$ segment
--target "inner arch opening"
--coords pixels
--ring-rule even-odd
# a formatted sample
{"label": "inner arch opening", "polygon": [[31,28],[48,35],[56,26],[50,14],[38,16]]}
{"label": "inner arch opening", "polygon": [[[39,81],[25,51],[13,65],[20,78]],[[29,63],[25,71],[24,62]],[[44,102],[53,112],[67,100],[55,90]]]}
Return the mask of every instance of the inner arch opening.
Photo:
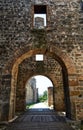
{"label": "inner arch opening", "polygon": [[53,105],[54,104],[53,101],[54,103],[53,99],[54,101],[53,96],[53,84],[51,80],[45,76],[39,75],[35,76],[34,76],[30,78],[26,84],[26,109],[37,108],[48,108],[52,109],[54,108]]}

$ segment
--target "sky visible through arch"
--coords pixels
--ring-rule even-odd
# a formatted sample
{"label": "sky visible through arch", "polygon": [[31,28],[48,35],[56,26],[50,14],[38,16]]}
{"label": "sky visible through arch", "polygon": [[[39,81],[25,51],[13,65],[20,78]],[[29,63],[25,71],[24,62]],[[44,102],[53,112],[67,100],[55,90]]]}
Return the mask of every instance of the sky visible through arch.
{"label": "sky visible through arch", "polygon": [[39,76],[34,76],[34,77],[36,80],[36,86],[38,89],[38,93],[39,95],[43,94],[44,91],[47,90],[48,87],[53,86],[52,82],[51,81],[51,80],[44,76],[38,75]]}

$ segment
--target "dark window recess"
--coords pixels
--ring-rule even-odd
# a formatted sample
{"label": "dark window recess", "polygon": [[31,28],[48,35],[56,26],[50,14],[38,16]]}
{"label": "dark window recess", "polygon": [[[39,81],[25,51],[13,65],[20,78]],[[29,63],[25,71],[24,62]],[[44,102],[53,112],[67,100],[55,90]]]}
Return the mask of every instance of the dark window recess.
{"label": "dark window recess", "polygon": [[37,14],[46,14],[46,5],[35,5],[34,8],[34,13]]}
{"label": "dark window recess", "polygon": [[83,0],[81,0],[80,5],[81,3],[81,11],[83,11]]}

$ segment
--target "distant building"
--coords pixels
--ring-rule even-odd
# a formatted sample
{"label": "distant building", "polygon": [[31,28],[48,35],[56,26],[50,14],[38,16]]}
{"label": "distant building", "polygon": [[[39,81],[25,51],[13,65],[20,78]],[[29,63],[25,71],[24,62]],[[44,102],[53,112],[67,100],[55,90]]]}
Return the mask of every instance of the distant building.
{"label": "distant building", "polygon": [[38,28],[43,28],[44,26],[44,18],[38,17],[36,17],[35,20],[35,27]]}
{"label": "distant building", "polygon": [[35,78],[31,78],[28,82],[26,88],[26,104],[35,103],[37,102],[38,98],[38,89],[36,87],[36,79]]}

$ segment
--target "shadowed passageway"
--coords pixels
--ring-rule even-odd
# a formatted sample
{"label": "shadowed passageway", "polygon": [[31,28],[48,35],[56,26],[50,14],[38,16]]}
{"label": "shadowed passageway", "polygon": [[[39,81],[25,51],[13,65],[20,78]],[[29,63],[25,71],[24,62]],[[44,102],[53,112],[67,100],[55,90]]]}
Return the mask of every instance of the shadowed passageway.
{"label": "shadowed passageway", "polygon": [[24,114],[20,115],[20,117],[19,117],[13,122],[8,125],[7,130],[73,130],[70,126],[66,124],[66,122],[65,117],[61,116],[60,116],[53,110],[51,110],[47,108],[35,108],[27,110]]}

